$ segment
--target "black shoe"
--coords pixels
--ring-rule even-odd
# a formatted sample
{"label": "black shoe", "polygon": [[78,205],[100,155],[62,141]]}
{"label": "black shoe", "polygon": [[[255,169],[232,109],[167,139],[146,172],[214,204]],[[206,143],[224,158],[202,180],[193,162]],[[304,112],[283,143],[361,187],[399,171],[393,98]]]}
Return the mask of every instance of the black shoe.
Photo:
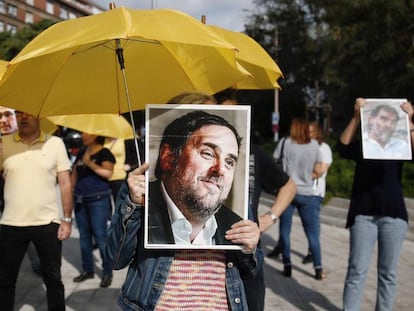
{"label": "black shoe", "polygon": [[272,251],[267,254],[268,257],[277,257],[282,253],[282,249],[281,249],[280,245],[276,245]]}
{"label": "black shoe", "polygon": [[324,273],[322,268],[319,268],[315,269],[315,279],[320,280],[326,279],[326,274]]}
{"label": "black shoe", "polygon": [[83,272],[83,273],[73,279],[73,281],[79,283],[77,282],[82,282],[88,279],[90,279],[94,278],[94,273],[92,272]]}
{"label": "black shoe", "polygon": [[302,262],[303,264],[312,263],[313,261],[313,257],[312,253],[308,253],[303,259]]}
{"label": "black shoe", "polygon": [[112,282],[112,276],[108,275],[104,275],[102,278],[100,285],[101,288],[105,288],[110,286]]}
{"label": "black shoe", "polygon": [[286,277],[291,277],[292,273],[292,269],[291,265],[286,265],[284,266],[283,275]]}

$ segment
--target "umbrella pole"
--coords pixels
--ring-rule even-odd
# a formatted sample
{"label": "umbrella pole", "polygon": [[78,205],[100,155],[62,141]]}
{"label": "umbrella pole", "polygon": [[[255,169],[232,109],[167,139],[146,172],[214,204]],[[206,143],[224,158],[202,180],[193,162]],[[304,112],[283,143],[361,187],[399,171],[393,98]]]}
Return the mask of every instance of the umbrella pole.
{"label": "umbrella pole", "polygon": [[136,154],[137,156],[138,166],[141,166],[141,160],[139,151],[138,140],[138,136],[136,130],[135,121],[133,116],[132,107],[130,99],[128,85],[126,77],[125,68],[125,63],[123,55],[123,49],[120,44],[120,40],[116,38],[117,47],[116,52],[120,66],[121,71],[122,73],[125,90],[128,105],[129,113],[131,120],[131,124],[133,129],[133,133],[135,145]]}

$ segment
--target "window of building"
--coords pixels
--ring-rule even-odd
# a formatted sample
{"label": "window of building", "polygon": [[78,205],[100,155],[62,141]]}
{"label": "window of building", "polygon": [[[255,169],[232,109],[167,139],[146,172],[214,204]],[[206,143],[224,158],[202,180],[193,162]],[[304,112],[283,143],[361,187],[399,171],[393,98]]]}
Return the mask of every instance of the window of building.
{"label": "window of building", "polygon": [[33,23],[34,21],[33,13],[29,12],[26,12],[25,15],[25,23]]}
{"label": "window of building", "polygon": [[13,5],[9,4],[8,5],[8,9],[7,11],[9,15],[14,16],[16,17],[17,15],[17,7]]}
{"label": "window of building", "polygon": [[70,12],[69,15],[69,19],[73,19],[77,18],[76,14],[72,12]]}
{"label": "window of building", "polygon": [[26,3],[29,5],[33,6],[34,4],[34,0],[26,0]]}
{"label": "window of building", "polygon": [[54,7],[52,2],[48,1],[47,0],[46,7],[46,12],[50,14],[54,14]]}
{"label": "window of building", "polygon": [[4,15],[5,11],[5,5],[4,1],[0,1],[0,13],[3,13]]}
{"label": "window of building", "polygon": [[17,30],[17,26],[16,26],[12,24],[7,24],[6,29],[9,32],[13,34],[16,34]]}
{"label": "window of building", "polygon": [[62,8],[60,8],[60,17],[61,19],[65,19],[66,20],[68,16],[68,13],[66,9]]}

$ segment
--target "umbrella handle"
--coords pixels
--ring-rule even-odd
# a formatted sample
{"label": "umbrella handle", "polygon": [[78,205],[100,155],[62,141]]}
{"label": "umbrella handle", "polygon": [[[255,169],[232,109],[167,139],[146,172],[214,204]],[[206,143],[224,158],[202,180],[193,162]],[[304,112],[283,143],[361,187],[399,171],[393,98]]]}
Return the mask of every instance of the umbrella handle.
{"label": "umbrella handle", "polygon": [[125,63],[123,53],[123,48],[121,47],[120,40],[116,38],[116,42],[117,46],[116,52],[120,66],[120,69],[122,73],[125,90],[128,106],[130,116],[131,120],[131,124],[133,129],[133,131],[136,153],[139,167],[141,165],[141,161],[138,144],[138,137],[136,131],[135,122],[132,111],[132,107],[130,99],[128,85],[126,77],[125,68]]}
{"label": "umbrella handle", "polygon": [[119,64],[120,64],[120,69],[123,70],[125,69],[125,63],[123,53],[123,49],[120,44],[120,40],[118,39],[116,39],[117,47],[116,52]]}

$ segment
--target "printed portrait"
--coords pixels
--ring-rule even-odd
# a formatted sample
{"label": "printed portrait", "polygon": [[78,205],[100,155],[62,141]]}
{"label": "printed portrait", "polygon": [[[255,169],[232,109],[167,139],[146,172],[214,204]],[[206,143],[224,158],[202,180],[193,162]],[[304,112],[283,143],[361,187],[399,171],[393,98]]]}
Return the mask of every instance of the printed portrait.
{"label": "printed portrait", "polygon": [[241,245],[236,245],[225,239],[225,232],[230,229],[231,225],[243,219],[247,219],[248,205],[248,159],[250,144],[250,106],[184,105],[146,105],[146,160],[151,165],[146,177],[147,189],[145,207],[145,248],[196,249],[240,249]]}
{"label": "printed portrait", "polygon": [[400,107],[407,99],[367,99],[365,105],[361,109],[361,124],[363,156],[366,159],[401,160],[411,160],[412,154],[408,116]]}

